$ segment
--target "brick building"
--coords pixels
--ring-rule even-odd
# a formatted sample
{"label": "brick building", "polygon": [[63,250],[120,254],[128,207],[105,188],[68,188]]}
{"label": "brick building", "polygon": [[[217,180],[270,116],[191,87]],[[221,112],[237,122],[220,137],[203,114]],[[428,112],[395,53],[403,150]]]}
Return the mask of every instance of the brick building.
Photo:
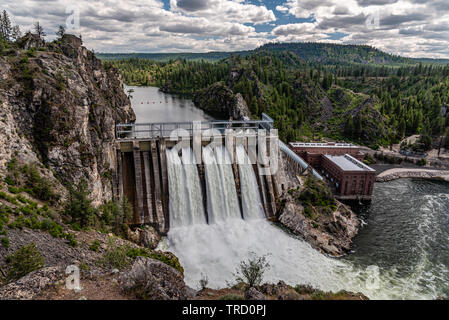
{"label": "brick building", "polygon": [[336,197],[340,199],[355,199],[370,200],[372,195],[375,179],[376,171],[362,162],[364,156],[359,147],[351,144],[343,143],[302,143],[296,142],[290,144],[290,148],[324,176],[325,176],[333,189]]}

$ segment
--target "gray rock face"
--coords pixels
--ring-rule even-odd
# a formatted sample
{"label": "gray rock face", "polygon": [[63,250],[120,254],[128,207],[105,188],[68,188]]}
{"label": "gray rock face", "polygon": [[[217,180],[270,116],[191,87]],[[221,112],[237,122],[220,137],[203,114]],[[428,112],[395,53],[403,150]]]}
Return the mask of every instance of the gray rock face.
{"label": "gray rock face", "polygon": [[178,271],[163,263],[154,259],[149,258],[137,257],[131,269],[120,276],[120,285],[124,291],[134,293],[139,298],[153,300],[182,300],[187,298],[187,290],[182,276]]}
{"label": "gray rock face", "polygon": [[41,269],[33,272],[23,277],[15,282],[10,283],[0,288],[0,300],[31,300],[38,294],[64,277],[64,271],[62,267],[56,266]]}
{"label": "gray rock face", "polygon": [[140,230],[140,245],[151,249],[155,249],[160,241],[161,239],[161,235],[151,226],[145,226],[144,228]]}
{"label": "gray rock face", "polygon": [[266,300],[266,298],[264,294],[260,292],[256,289],[254,287],[250,287],[245,293],[245,299],[250,300]]}
{"label": "gray rock face", "polygon": [[[2,81],[0,83],[0,175],[5,172],[5,164],[14,156],[25,162],[34,162],[48,165],[49,170],[42,165],[43,174],[49,177],[55,176],[61,183],[74,184],[85,178],[88,182],[95,205],[112,198],[111,172],[115,169],[115,154],[114,150],[115,124],[121,122],[131,122],[136,119],[128,98],[124,92],[121,76],[116,69],[103,67],[100,61],[92,53],[82,46],[79,37],[67,36],[62,39],[60,44],[47,44],[47,51],[36,51],[26,59],[21,56],[25,54],[18,52],[17,58],[0,57],[0,72]],[[26,73],[17,70],[29,70],[30,76],[25,78]]]}

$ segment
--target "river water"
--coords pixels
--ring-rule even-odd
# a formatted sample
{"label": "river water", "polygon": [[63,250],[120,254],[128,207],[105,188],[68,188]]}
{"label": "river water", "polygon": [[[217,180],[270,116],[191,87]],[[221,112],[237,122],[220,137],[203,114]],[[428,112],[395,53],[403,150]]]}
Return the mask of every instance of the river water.
{"label": "river water", "polygon": [[[252,254],[268,256],[271,266],[264,276],[264,280],[272,282],[283,280],[290,284],[308,284],[320,289],[335,291],[343,289],[356,292],[362,292],[372,299],[434,299],[440,296],[449,296],[449,183],[409,179],[402,179],[375,185],[373,199],[370,204],[354,207],[362,222],[362,227],[354,242],[354,251],[345,257],[338,259],[324,256],[302,240],[287,233],[264,219],[230,219],[212,224],[184,224],[171,228],[167,238],[161,243],[160,249],[169,250],[177,255],[185,269],[185,282],[192,287],[197,287],[199,280],[206,274],[212,288],[226,287],[232,281],[234,272],[240,261],[245,260]],[[185,121],[211,119],[189,101],[159,92],[157,88],[134,88],[132,104],[137,116],[137,122]]]}
{"label": "river water", "polygon": [[195,107],[191,100],[164,93],[155,87],[145,87],[125,86],[125,92],[127,93],[131,89],[135,91],[131,93],[131,101],[132,107],[136,115],[136,122],[142,123],[153,122],[178,122],[198,120],[208,120],[212,118],[199,109]]}

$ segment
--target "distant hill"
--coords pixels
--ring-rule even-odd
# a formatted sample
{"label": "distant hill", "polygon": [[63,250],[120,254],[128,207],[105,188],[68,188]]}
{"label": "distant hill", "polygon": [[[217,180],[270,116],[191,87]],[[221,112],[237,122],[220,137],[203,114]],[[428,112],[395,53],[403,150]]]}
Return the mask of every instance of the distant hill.
{"label": "distant hill", "polygon": [[158,61],[166,61],[180,59],[184,59],[188,61],[203,60],[211,62],[216,62],[227,58],[232,55],[237,55],[246,56],[252,53],[266,51],[275,53],[286,52],[290,52],[297,56],[302,61],[313,64],[332,65],[398,65],[422,63],[427,64],[449,64],[449,59],[435,59],[421,58],[417,59],[398,56],[386,53],[373,47],[365,45],[345,45],[329,43],[318,43],[300,42],[298,43],[270,43],[250,51],[222,52],[194,53],[97,53],[96,56],[102,60],[116,60],[132,58],[137,58]]}
{"label": "distant hill", "polygon": [[288,51],[293,53],[306,62],[327,65],[362,64],[380,65],[389,64],[404,64],[413,63],[413,59],[392,55],[370,46],[364,45],[344,45],[328,43],[269,43],[255,50],[256,51],[287,52]]}
{"label": "distant hill", "polygon": [[145,59],[162,62],[167,61],[179,59],[184,59],[189,61],[202,60],[213,62],[219,61],[228,57],[233,54],[240,55],[247,55],[251,51],[241,51],[239,52],[219,52],[197,53],[97,53],[96,55],[99,59],[104,60],[117,60],[133,58]]}

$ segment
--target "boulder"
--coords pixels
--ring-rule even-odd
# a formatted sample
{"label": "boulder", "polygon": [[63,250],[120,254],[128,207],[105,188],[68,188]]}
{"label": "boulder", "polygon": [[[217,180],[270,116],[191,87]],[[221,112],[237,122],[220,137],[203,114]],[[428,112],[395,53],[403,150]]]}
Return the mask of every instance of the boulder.
{"label": "boulder", "polygon": [[130,270],[127,271],[120,275],[120,284],[122,289],[126,292],[135,294],[137,298],[141,299],[156,300],[185,300],[187,297],[187,289],[182,276],[180,272],[164,263],[154,259],[141,257],[137,257]]}
{"label": "boulder", "polygon": [[25,276],[14,282],[8,284],[0,288],[0,300],[30,300],[45,289],[54,284],[65,277],[63,268],[59,266],[54,266],[41,269],[33,272]]}
{"label": "boulder", "polygon": [[140,245],[151,249],[155,249],[158,245],[161,239],[161,235],[158,233],[156,229],[151,226],[145,226],[144,228],[140,230],[140,240],[139,238]]}
{"label": "boulder", "polygon": [[266,300],[266,299],[265,295],[253,287],[250,287],[245,293],[245,299],[250,300]]}
{"label": "boulder", "polygon": [[279,300],[303,300],[303,298],[293,289],[289,289],[280,293],[277,298]]}

